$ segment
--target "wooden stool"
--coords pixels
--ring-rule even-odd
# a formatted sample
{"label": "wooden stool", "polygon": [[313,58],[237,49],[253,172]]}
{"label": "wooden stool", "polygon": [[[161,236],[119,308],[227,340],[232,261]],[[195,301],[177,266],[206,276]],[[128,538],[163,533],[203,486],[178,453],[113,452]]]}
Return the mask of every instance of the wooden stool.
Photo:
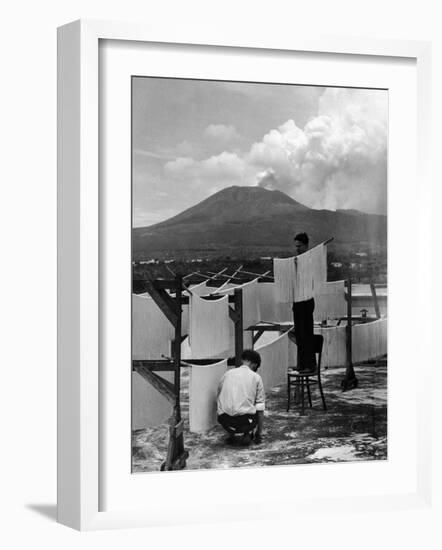
{"label": "wooden stool", "polygon": [[306,387],[310,407],[312,407],[310,384],[318,384],[320,392],[324,410],[327,409],[322,386],[321,377],[321,359],[324,339],[322,335],[314,335],[314,350],[317,357],[317,365],[313,370],[305,371],[300,371],[295,367],[289,367],[289,370],[287,374],[287,412],[290,408],[291,388],[293,387],[301,391],[301,414],[304,414],[305,410],[304,395]]}

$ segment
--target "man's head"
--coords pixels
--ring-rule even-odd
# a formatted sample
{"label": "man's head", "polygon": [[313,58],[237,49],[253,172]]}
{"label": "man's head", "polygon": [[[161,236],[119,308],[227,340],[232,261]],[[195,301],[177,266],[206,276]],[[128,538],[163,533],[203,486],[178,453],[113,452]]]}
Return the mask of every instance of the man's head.
{"label": "man's head", "polygon": [[309,240],[308,235],[304,232],[300,233],[298,233],[294,238],[294,242],[296,254],[297,255],[301,254],[307,251],[308,249],[309,244]]}
{"label": "man's head", "polygon": [[255,351],[250,349],[245,349],[241,355],[242,363],[248,365],[251,370],[255,371],[260,367],[261,361],[261,357],[259,353]]}

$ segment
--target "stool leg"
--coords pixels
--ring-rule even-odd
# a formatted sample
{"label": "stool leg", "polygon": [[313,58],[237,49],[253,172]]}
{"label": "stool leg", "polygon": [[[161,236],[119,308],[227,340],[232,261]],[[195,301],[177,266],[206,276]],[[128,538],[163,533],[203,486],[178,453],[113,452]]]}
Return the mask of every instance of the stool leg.
{"label": "stool leg", "polygon": [[301,414],[304,415],[304,377],[302,376],[300,377],[301,385],[301,398],[302,404],[301,406],[302,410]]}
{"label": "stool leg", "polygon": [[295,378],[294,383],[294,393],[293,395],[294,399],[294,403],[295,407],[299,404],[300,394],[300,383],[298,378]]}
{"label": "stool leg", "polygon": [[289,411],[290,407],[290,398],[291,386],[290,381],[290,377],[288,374],[287,379],[287,412]]}
{"label": "stool leg", "polygon": [[318,384],[320,392],[323,405],[323,409],[326,410],[327,410],[326,404],[323,391],[321,379],[320,375],[318,375]]}
{"label": "stool leg", "polygon": [[306,381],[307,390],[309,405],[311,409],[312,407],[311,393],[310,390],[309,379],[307,376]]}

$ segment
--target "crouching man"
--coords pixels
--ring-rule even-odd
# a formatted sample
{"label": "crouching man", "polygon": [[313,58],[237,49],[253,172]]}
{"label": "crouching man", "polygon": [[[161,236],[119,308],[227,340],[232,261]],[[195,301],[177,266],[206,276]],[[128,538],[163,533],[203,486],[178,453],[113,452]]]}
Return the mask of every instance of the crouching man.
{"label": "crouching man", "polygon": [[[260,354],[253,350],[244,350],[241,357],[242,361],[241,366],[227,371],[220,381],[218,389],[217,406],[218,420],[221,425],[229,434],[227,442],[231,444],[239,443],[245,446],[250,445],[253,438],[256,443],[262,443],[262,435],[265,405],[265,394],[262,380],[257,371],[261,363]],[[238,434],[242,438],[236,438]]]}

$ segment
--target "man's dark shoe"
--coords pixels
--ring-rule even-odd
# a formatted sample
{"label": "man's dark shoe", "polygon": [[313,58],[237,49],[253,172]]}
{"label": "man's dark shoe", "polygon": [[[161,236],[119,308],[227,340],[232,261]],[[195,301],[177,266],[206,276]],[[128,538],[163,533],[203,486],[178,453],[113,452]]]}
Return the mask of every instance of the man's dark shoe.
{"label": "man's dark shoe", "polygon": [[262,436],[258,434],[255,434],[254,441],[255,444],[261,444],[262,442]]}
{"label": "man's dark shoe", "polygon": [[251,434],[244,434],[240,441],[240,445],[243,446],[249,446],[251,443],[252,439],[250,435]]}
{"label": "man's dark shoe", "polygon": [[236,445],[237,441],[235,435],[231,434],[225,439],[225,443],[229,445]]}

